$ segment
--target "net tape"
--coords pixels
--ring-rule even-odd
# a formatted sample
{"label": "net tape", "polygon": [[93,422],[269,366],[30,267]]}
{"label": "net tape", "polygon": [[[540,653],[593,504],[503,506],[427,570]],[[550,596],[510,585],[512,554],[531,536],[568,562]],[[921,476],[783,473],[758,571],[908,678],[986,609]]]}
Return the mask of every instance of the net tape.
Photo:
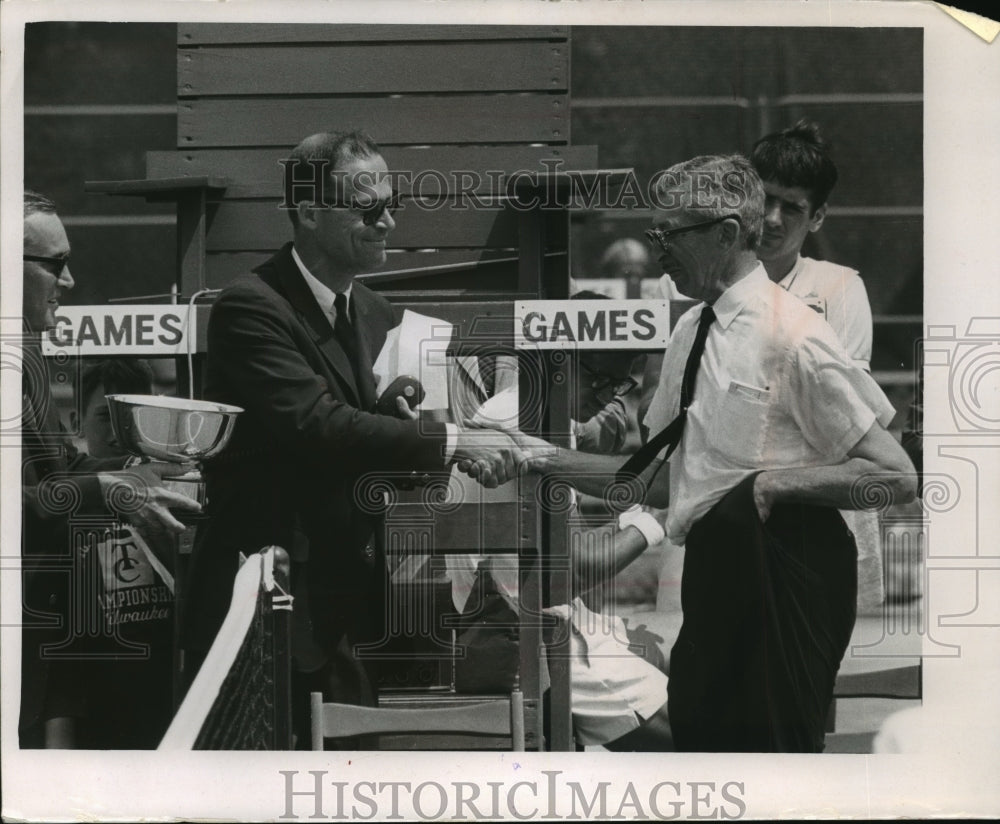
{"label": "net tape", "polygon": [[275,611],[290,611],[292,598],[274,581],[275,547],[267,547],[243,563],[236,577],[229,611],[204,662],[159,746],[159,750],[266,750],[284,747],[279,730],[287,727],[280,719],[288,711],[287,700],[279,696],[276,675],[281,665],[275,629]]}

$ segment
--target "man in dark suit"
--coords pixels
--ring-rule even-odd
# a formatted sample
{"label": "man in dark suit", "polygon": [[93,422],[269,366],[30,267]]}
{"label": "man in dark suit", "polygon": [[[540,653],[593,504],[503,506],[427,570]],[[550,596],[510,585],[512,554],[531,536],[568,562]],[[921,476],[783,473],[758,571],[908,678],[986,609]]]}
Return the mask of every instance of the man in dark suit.
{"label": "man in dark suit", "polygon": [[66,439],[50,389],[47,363],[41,354],[41,333],[54,326],[61,293],[75,286],[69,265],[70,244],[52,201],[36,192],[24,192],[23,301],[24,338],[22,366],[22,675],[19,732],[21,748],[87,746],[89,742],[80,738],[78,722],[88,714],[87,690],[90,673],[80,635],[94,636],[91,608],[99,594],[86,586],[93,578],[84,573],[86,560],[73,542],[73,518],[124,517],[148,536],[182,532],[185,528],[168,509],[198,511],[198,503],[163,488],[161,479],[187,471],[187,466],[154,462],[124,468],[125,457],[96,458],[77,451]]}
{"label": "man in dark suit", "polygon": [[387,568],[378,525],[381,500],[367,501],[359,479],[373,472],[444,470],[451,460],[490,487],[514,477],[521,454],[508,436],[459,430],[450,424],[414,419],[401,403],[398,417],[375,414],[375,383],[371,368],[390,330],[398,323],[390,303],[353,279],[385,264],[387,237],[394,227],[392,190],[379,149],[364,133],[322,133],[307,138],[292,152],[292,171],[298,180],[323,167],[325,191],[293,206],[294,240],[249,276],[224,290],[213,307],[209,324],[205,398],[244,407],[228,448],[206,468],[210,519],[197,536],[184,621],[184,643],[195,655],[208,649],[226,613],[239,552],[249,553],[274,543],[290,552],[293,611],[293,718],[300,744],[308,741],[308,692],[322,689],[327,699],[371,704],[374,694],[366,667],[354,654],[354,645],[380,639]]}

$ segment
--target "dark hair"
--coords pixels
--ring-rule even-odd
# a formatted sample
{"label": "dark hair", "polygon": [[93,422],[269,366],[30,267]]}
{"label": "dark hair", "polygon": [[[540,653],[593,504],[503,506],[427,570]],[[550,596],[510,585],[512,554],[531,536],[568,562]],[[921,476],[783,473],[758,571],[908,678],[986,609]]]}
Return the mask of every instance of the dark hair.
{"label": "dark hair", "polygon": [[829,145],[821,138],[818,124],[802,118],[793,126],[782,131],[764,136],[755,143],[751,155],[751,160],[762,180],[775,182],[785,187],[799,187],[808,190],[813,211],[825,204],[838,179],[838,170],[829,155]]}
{"label": "dark hair", "polygon": [[90,363],[84,367],[80,381],[80,404],[83,408],[92,394],[99,386],[103,387],[105,394],[148,394],[152,391],[153,373],[149,364],[145,359],[131,358],[107,358]]}
{"label": "dark hair", "polygon": [[24,212],[23,217],[26,218],[36,213],[55,214],[56,210],[54,202],[49,198],[33,190],[24,189]]}
{"label": "dark hair", "polygon": [[[337,183],[333,174],[350,160],[375,156],[381,153],[380,148],[370,136],[359,130],[347,132],[322,132],[307,137],[296,146],[289,155],[290,164],[285,166],[285,175],[294,174],[295,167],[299,164],[314,160],[327,160],[328,175],[324,182],[332,194],[336,189]],[[288,210],[293,227],[298,227],[297,204],[293,202]],[[331,199],[328,193],[326,199]]]}
{"label": "dark hair", "polygon": [[583,290],[578,292],[577,292],[570,296],[573,300],[580,299],[586,300],[601,299],[610,299],[608,295],[603,294],[590,290]]}

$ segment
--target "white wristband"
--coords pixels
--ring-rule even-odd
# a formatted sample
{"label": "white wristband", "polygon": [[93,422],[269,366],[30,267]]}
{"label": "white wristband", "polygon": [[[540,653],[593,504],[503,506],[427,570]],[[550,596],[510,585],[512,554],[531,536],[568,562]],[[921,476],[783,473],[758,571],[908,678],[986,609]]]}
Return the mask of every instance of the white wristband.
{"label": "white wristband", "polygon": [[648,546],[659,543],[665,539],[665,530],[654,517],[637,505],[620,514],[618,518],[618,525],[620,529],[631,526],[636,528],[644,537]]}

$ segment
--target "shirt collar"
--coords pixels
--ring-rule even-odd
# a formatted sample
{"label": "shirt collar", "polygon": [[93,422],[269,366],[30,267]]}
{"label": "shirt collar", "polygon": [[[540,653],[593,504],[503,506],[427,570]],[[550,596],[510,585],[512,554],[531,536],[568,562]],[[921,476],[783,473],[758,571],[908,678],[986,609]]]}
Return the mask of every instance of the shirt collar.
{"label": "shirt collar", "polygon": [[[335,312],[334,305],[336,293],[314,276],[308,269],[293,246],[292,251],[292,256],[321,309],[335,320]],[[353,286],[353,281],[343,292],[346,298],[348,310],[350,306],[351,293]]]}
{"label": "shirt collar", "polygon": [[717,320],[723,330],[727,328],[749,301],[753,297],[770,282],[763,264],[758,262],[753,270],[731,286],[714,302],[713,308]]}
{"label": "shirt collar", "polygon": [[801,268],[803,259],[801,255],[798,255],[794,264],[790,271],[777,283],[788,292]]}

